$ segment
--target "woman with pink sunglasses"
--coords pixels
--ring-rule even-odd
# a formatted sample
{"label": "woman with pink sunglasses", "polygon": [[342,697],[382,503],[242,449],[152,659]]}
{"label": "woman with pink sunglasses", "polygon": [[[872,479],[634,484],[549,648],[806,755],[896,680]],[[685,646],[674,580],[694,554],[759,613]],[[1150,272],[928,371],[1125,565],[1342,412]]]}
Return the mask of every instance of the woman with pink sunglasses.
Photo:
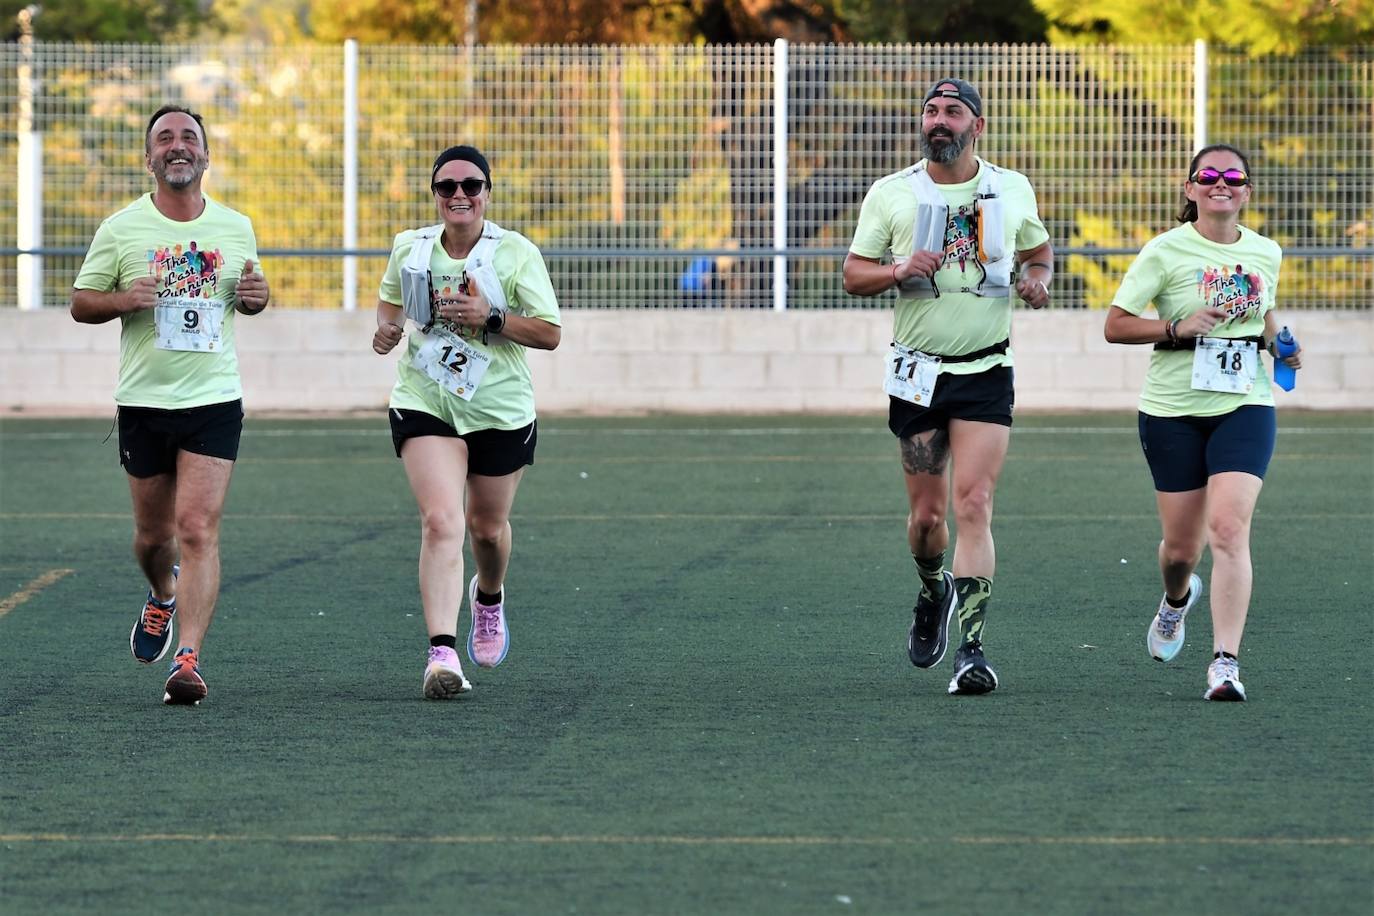
{"label": "woman with pink sunglasses", "polygon": [[[1276,440],[1274,397],[1259,351],[1274,353],[1279,326],[1273,311],[1282,255],[1279,244],[1238,224],[1253,189],[1248,158],[1233,146],[1218,143],[1204,147],[1193,158],[1183,187],[1184,205],[1177,218],[1181,225],[1148,241],[1126,273],[1105,321],[1108,342],[1154,346],[1139,405],[1138,424],[1142,447],[1153,478],[1163,535],[1158,554],[1165,592],[1147,632],[1147,649],[1153,658],[1168,663],[1184,648],[1185,619],[1204,591],[1201,577],[1194,573],[1206,544],[1212,548],[1211,601],[1213,644],[1204,699],[1242,701],[1247,697],[1239,675],[1238,655],[1253,585],[1249,538],[1251,521]],[[1301,350],[1282,360],[1294,369],[1301,367]],[[1141,317],[1152,306],[1158,317]]]}

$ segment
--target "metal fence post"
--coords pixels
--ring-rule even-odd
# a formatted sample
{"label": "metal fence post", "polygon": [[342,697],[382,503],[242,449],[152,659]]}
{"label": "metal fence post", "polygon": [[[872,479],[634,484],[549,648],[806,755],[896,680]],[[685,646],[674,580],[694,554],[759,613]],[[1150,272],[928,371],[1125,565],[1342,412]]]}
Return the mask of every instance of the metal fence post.
{"label": "metal fence post", "polygon": [[[357,140],[358,105],[357,93],[358,71],[356,39],[347,39],[344,44],[344,118],[343,181],[343,244],[345,249],[356,250],[358,221],[357,190],[358,157]],[[357,307],[357,257],[349,253],[343,257],[343,310],[354,311]]]}
{"label": "metal fence post", "polygon": [[[34,98],[36,91],[36,81],[33,76],[33,18],[39,8],[31,4],[19,12],[17,17],[21,32],[18,77],[19,108],[17,130],[17,159],[16,244],[20,250],[35,251],[42,247],[43,214],[42,199],[43,178],[41,133],[34,129]],[[41,310],[43,303],[43,277],[42,258],[38,255],[19,255],[17,262],[17,308],[24,310]]]}
{"label": "metal fence post", "polygon": [[788,148],[787,116],[788,106],[787,88],[788,68],[786,39],[775,39],[774,48],[774,249],[777,253],[773,259],[774,285],[774,310],[781,311],[787,309],[787,259],[785,253],[787,246],[787,176]]}
{"label": "metal fence post", "polygon": [[1194,152],[1207,145],[1208,58],[1208,47],[1205,39],[1196,39],[1194,45],[1194,109],[1193,118]]}

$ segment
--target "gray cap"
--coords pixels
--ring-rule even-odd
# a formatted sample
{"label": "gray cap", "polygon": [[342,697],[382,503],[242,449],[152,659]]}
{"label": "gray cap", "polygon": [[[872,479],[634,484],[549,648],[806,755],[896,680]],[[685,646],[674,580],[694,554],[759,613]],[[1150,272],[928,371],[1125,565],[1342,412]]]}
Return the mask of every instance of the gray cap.
{"label": "gray cap", "polygon": [[967,81],[956,78],[947,78],[936,81],[926,94],[922,104],[923,106],[933,98],[938,97],[957,99],[969,108],[975,116],[981,117],[982,102],[981,97],[977,89]]}

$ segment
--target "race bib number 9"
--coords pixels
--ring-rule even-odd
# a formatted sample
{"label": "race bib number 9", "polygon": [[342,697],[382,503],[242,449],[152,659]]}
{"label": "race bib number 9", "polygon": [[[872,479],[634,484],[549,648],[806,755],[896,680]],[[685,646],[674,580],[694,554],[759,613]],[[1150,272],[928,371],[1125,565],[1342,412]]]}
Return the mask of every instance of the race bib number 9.
{"label": "race bib number 9", "polygon": [[1197,341],[1192,372],[1192,389],[1199,390],[1243,394],[1252,391],[1257,374],[1258,360],[1258,347],[1254,342],[1219,338],[1202,338]]}
{"label": "race bib number 9", "polygon": [[894,342],[891,346],[886,364],[884,391],[891,396],[921,406],[929,406],[939,374],[941,361],[939,357],[929,355]]}
{"label": "race bib number 9", "polygon": [[416,353],[413,362],[414,366],[446,390],[466,401],[471,400],[491,363],[491,356],[472,346],[457,335],[437,326],[430,331]]}
{"label": "race bib number 9", "polygon": [[178,351],[207,352],[218,352],[222,349],[221,332],[224,306],[217,300],[186,297],[170,297],[158,301],[155,307],[155,344],[158,349]]}

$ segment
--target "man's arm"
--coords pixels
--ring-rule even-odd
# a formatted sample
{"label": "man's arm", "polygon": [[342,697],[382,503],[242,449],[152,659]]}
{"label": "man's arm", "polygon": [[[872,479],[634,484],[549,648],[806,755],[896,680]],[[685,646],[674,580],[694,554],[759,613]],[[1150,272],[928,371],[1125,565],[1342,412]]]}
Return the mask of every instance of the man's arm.
{"label": "man's arm", "polygon": [[1048,240],[1035,248],[1017,254],[1019,273],[1016,289],[1017,295],[1034,309],[1042,308],[1050,302],[1049,285],[1053,277],[1054,261],[1054,253]]}
{"label": "man's arm", "polygon": [[245,315],[256,315],[265,309],[269,303],[270,293],[267,282],[262,274],[254,271],[254,262],[250,259],[246,259],[235,292],[235,307],[238,312]]}
{"label": "man's arm", "polygon": [[156,281],[151,277],[139,277],[128,289],[110,292],[88,289],[73,289],[69,309],[74,320],[81,323],[100,324],[125,315],[154,307],[156,303]]}
{"label": "man's arm", "polygon": [[939,268],[943,252],[917,251],[905,262],[885,265],[876,260],[860,256],[851,252],[847,254],[843,267],[844,288],[849,294],[863,296],[874,296],[893,288],[912,276],[932,277]]}

